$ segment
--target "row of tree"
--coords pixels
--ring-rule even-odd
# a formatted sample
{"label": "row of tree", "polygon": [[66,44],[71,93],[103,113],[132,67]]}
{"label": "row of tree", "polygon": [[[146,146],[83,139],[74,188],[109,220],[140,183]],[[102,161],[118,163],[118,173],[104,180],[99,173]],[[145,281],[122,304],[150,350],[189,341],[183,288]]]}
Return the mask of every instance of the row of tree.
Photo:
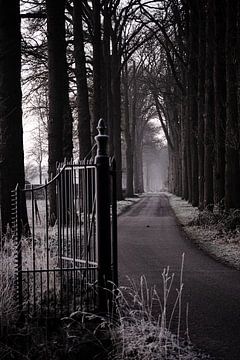
{"label": "row of tree", "polygon": [[[169,179],[169,189],[202,209],[212,210],[215,204],[227,209],[240,207],[240,193],[239,188],[240,174],[239,161],[240,107],[239,86],[240,62],[239,43],[240,26],[239,22],[240,12],[240,4],[238,0],[227,1],[223,0],[190,0],[186,1],[169,1],[162,18],[160,11],[158,18],[143,8],[146,17],[154,23],[154,35],[155,51],[148,52],[148,65],[152,63],[151,70],[148,66],[148,84],[155,101],[156,108],[167,138],[170,156]],[[162,48],[162,54],[158,51]]]}
{"label": "row of tree", "polygon": [[[132,158],[136,147],[141,154],[143,131],[153,112],[147,93],[145,102],[143,94],[139,99],[146,108],[143,113],[140,107],[136,105],[138,97],[136,71],[133,71],[134,95],[132,110],[125,108],[125,122],[122,116],[122,75],[124,67],[128,71],[128,61],[150,36],[144,21],[140,21],[140,1],[135,0],[121,1],[117,0],[71,1],[59,0],[58,2],[51,0],[34,1],[22,0],[20,5],[18,0],[14,0],[14,5],[1,1],[0,38],[1,55],[0,60],[0,85],[1,101],[0,105],[1,153],[1,182],[0,187],[3,231],[11,221],[11,191],[18,183],[20,187],[24,186],[24,168],[22,130],[22,100],[24,112],[36,116],[47,117],[47,123],[48,153],[48,168],[49,178],[56,174],[56,163],[71,159],[74,155],[74,134],[77,133],[78,143],[78,157],[82,159],[91,154],[97,123],[101,116],[106,119],[110,140],[110,154],[115,156],[117,164],[117,188],[118,198],[122,199],[122,132],[123,128],[127,140],[127,126],[132,127],[130,152]],[[143,192],[142,167],[141,156],[135,156],[135,189]],[[40,172],[42,164],[41,124],[38,128],[37,140],[39,147],[37,154]],[[50,200],[50,212],[56,213],[55,195],[53,191]],[[133,164],[128,175],[132,180],[128,188],[128,194],[133,194]],[[131,124],[126,125],[129,110],[131,114]],[[22,210],[24,214],[22,221],[26,223],[26,211]],[[46,102],[46,92],[48,97]]]}
{"label": "row of tree", "polygon": [[[182,177],[182,193],[196,206],[212,209],[213,204],[219,204],[227,209],[232,208],[239,208],[240,202],[239,182],[240,178],[239,161],[239,111],[240,100],[238,91],[239,85],[240,55],[237,50],[239,46],[239,1],[219,1],[210,0],[206,1],[189,1],[189,47],[187,79],[188,83],[185,106],[187,114],[183,128],[184,133],[183,148],[183,166],[188,175]],[[179,188],[181,182],[177,180]]]}
{"label": "row of tree", "polygon": [[[97,123],[100,117],[105,118],[108,127],[110,155],[114,155],[117,162],[117,186],[118,198],[122,199],[122,143],[125,142],[127,175],[126,190],[128,195],[144,191],[142,156],[145,135],[151,131],[148,125],[151,118],[158,118],[167,140],[169,151],[169,189],[188,200],[195,206],[212,210],[214,204],[222,204],[226,209],[240,207],[240,194],[238,190],[239,172],[239,113],[240,109],[239,84],[239,4],[237,0],[174,0],[163,1],[147,0],[96,0],[92,1],[64,0],[44,0],[38,1],[21,0],[21,13],[19,1],[15,0],[10,4],[0,0],[0,75],[0,152],[1,156],[0,187],[1,215],[4,230],[11,219],[10,192],[18,183],[24,187],[24,167],[22,133],[22,99],[24,111],[44,119],[44,126],[47,130],[48,156],[48,177],[55,176],[56,163],[76,157],[83,159],[91,154]],[[53,193],[51,200],[51,213],[56,212]],[[37,136],[41,144],[40,129]]]}

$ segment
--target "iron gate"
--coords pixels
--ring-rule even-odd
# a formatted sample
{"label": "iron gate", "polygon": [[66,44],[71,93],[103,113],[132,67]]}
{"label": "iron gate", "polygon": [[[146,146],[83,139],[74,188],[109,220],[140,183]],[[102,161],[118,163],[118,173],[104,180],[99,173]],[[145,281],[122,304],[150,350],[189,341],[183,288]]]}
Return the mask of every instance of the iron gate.
{"label": "iron gate", "polygon": [[[104,124],[100,120],[98,128],[99,133],[96,137],[97,147],[97,154],[94,161],[82,161],[77,164],[71,163],[59,165],[56,177],[44,185],[22,189],[18,187],[13,191],[13,216],[17,249],[16,253],[17,267],[17,283],[19,307],[22,312],[30,314],[54,316],[55,317],[65,315],[77,310],[96,311],[94,310],[106,311],[109,299],[109,289],[113,280],[117,285],[116,201],[115,170],[115,160],[110,161],[106,153],[107,137],[104,133]],[[30,231],[29,236],[22,236],[20,232],[21,227],[19,223],[19,200],[23,191],[26,196]],[[56,207],[57,211],[55,224],[51,226],[52,220],[50,216],[49,201],[50,187],[54,187],[56,196]]]}

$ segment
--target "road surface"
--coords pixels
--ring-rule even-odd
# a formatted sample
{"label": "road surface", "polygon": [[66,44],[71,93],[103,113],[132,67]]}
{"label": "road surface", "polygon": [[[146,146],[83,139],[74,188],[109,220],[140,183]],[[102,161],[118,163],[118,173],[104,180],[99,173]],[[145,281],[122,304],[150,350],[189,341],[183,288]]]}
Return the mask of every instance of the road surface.
{"label": "road surface", "polygon": [[[190,337],[193,344],[214,356],[216,360],[240,360],[240,272],[219,263],[207,255],[188,239],[177,222],[166,195],[162,194],[154,194],[145,196],[128,211],[120,216],[118,220],[119,252],[119,269],[120,285],[129,285],[127,276],[134,280],[139,280],[141,275],[145,275],[150,286],[156,285],[161,293],[162,284],[161,275],[163,269],[170,265],[170,270],[175,273],[175,282],[171,292],[170,309],[176,296],[176,288],[179,283],[182,254],[185,253],[183,280],[184,285],[183,294],[183,313],[189,303],[188,325]],[[185,322],[186,315],[182,314],[182,321]]]}

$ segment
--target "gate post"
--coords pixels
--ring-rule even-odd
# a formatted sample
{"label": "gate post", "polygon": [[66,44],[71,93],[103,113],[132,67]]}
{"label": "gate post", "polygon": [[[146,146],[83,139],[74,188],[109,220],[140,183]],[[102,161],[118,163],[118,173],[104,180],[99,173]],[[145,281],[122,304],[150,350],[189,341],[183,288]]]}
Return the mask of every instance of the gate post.
{"label": "gate post", "polygon": [[114,157],[111,164],[112,172],[111,170],[112,176],[112,264],[113,278],[113,282],[115,287],[118,288],[118,250],[117,229],[117,199],[116,178],[116,161]]}
{"label": "gate post", "polygon": [[112,279],[111,264],[111,234],[110,211],[110,171],[109,158],[107,154],[107,147],[108,137],[105,133],[105,127],[103,119],[100,119],[97,128],[98,134],[95,138],[97,145],[97,154],[95,158],[96,171],[95,175],[96,189],[96,235],[97,243],[98,265],[98,301],[99,311],[105,313],[111,308],[110,300],[111,302],[111,283]]}

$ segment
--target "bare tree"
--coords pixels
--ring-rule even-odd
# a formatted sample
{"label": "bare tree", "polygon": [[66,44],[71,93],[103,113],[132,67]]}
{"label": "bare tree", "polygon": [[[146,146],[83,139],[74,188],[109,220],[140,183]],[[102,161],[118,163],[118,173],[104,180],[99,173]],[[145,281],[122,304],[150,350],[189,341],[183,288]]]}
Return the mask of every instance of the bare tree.
{"label": "bare tree", "polygon": [[77,86],[77,100],[78,122],[79,155],[80,159],[84,159],[86,155],[88,155],[91,149],[91,131],[90,127],[91,123],[90,121],[89,98],[87,81],[86,64],[86,59],[84,47],[83,19],[83,11],[82,4],[78,0],[74,0],[73,17],[74,44],[74,53],[75,65],[76,69],[75,71]]}
{"label": "bare tree", "polygon": [[[57,2],[53,0],[46,0],[47,12],[47,23],[48,45],[48,82],[49,104],[48,137],[48,167],[49,177],[56,175],[56,162],[62,162],[65,158],[69,161],[72,157],[72,119],[71,110],[69,104],[69,92],[67,71],[66,52],[65,25],[65,19],[64,15],[65,7],[65,0],[61,0]],[[54,187],[51,188],[50,195],[50,211],[52,220],[56,215],[56,197]]]}
{"label": "bare tree", "polygon": [[[8,223],[11,227],[11,192],[18,183],[20,187],[24,187],[25,180],[24,171],[24,161],[22,129],[22,106],[21,81],[21,44],[20,21],[20,9],[18,0],[8,2],[1,0],[0,5],[1,10],[0,15],[0,75],[0,157],[0,197],[2,228],[3,232],[6,232]],[[23,197],[21,207],[21,224],[25,227],[27,223],[27,217],[25,200]]]}

